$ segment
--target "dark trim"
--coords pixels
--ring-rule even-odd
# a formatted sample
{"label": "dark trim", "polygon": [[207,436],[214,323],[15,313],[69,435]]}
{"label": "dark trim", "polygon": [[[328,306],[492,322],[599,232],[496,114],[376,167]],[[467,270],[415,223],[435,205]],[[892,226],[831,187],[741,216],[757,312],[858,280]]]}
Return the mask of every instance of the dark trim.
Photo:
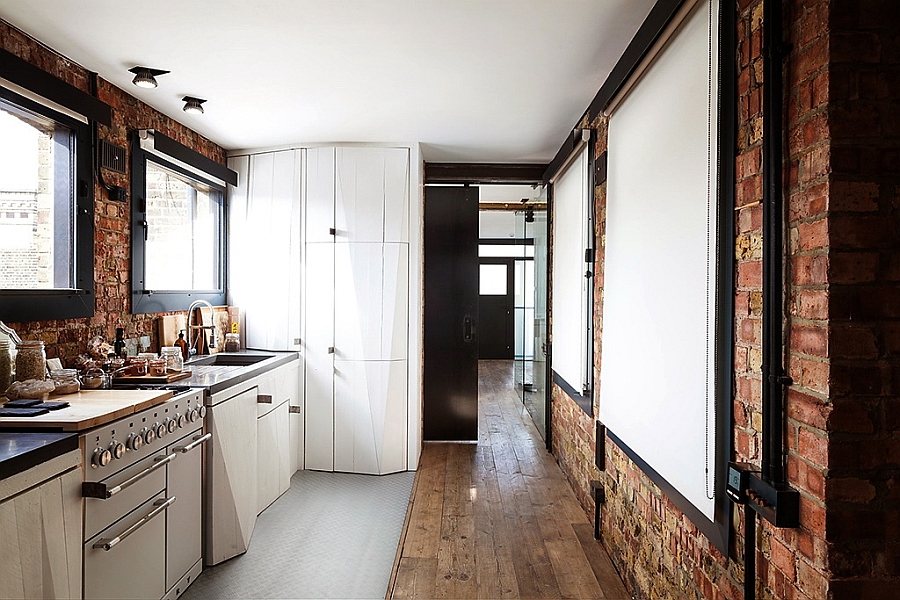
{"label": "dark trim", "polygon": [[[226,301],[226,281],[227,265],[225,256],[227,211],[225,205],[225,189],[221,184],[215,183],[202,177],[141,148],[139,135],[134,135],[132,145],[132,200],[131,223],[132,240],[131,249],[132,264],[131,273],[132,314],[143,314],[186,310],[194,300],[205,300],[214,305],[223,305]],[[219,238],[221,246],[219,256],[220,278],[220,289],[212,290],[144,290],[146,248],[143,242],[146,228],[146,164],[147,160],[206,184],[222,193],[222,207]]]}
{"label": "dark trim", "polygon": [[424,167],[424,183],[428,184],[447,183],[468,183],[473,184],[496,183],[541,183],[546,165],[540,164],[467,163],[433,163],[425,162]]}
{"label": "dark trim", "polygon": [[784,132],[783,127],[783,68],[782,55],[784,48],[782,25],[782,3],[766,0],[763,9],[763,132],[762,147],[763,203],[763,262],[762,285],[763,289],[762,326],[762,475],[765,480],[777,483],[785,482],[784,421],[784,388],[790,381],[784,370],[783,320],[784,316],[783,246],[784,242],[783,161]]}
{"label": "dark trim", "polygon": [[595,159],[594,170],[594,185],[596,186],[605,183],[607,179],[608,167],[608,151],[604,151]]}
{"label": "dark trim", "polygon": [[154,149],[175,159],[211,175],[233,186],[237,186],[238,176],[236,172],[188,147],[166,136],[158,131],[153,131]]}
{"label": "dark trim", "polygon": [[91,120],[107,126],[111,126],[111,107],[98,99],[5,50],[0,49],[0,77],[5,79],[57,104],[80,114]]}
{"label": "dark trim", "polygon": [[[549,183],[550,179],[554,177],[582,141],[582,129],[574,128],[553,159],[546,167],[542,175],[542,182]],[[593,157],[593,152],[589,150],[589,155]]]}
{"label": "dark trim", "polygon": [[[716,501],[715,512],[716,517],[715,521],[711,520],[690,501],[628,446],[612,431],[606,428],[606,436],[622,450],[628,457],[660,490],[709,540],[722,554],[727,556],[730,530],[730,518],[720,519],[720,503]],[[726,505],[730,507],[730,503],[726,501]]]}
{"label": "dark trim", "polygon": [[534,246],[534,238],[479,238],[479,245],[519,245]]}
{"label": "dark trim", "polygon": [[601,421],[597,420],[595,423],[595,465],[600,472],[605,471],[606,467],[605,438],[606,438],[606,427]]}
{"label": "dark trim", "polygon": [[554,370],[550,369],[552,371],[553,383],[555,384],[568,396],[588,415],[592,415],[592,397],[584,395],[578,392],[564,379]]}
{"label": "dark trim", "polygon": [[91,146],[91,134],[89,125],[53,110],[0,86],[0,97],[11,103],[54,120],[72,130],[75,136],[73,169],[74,169],[72,198],[74,202],[73,227],[75,234],[73,275],[75,288],[71,289],[17,290],[0,290],[0,302],[3,308],[3,318],[9,322],[23,322],[90,317],[95,314],[94,297],[94,211],[93,154]]}

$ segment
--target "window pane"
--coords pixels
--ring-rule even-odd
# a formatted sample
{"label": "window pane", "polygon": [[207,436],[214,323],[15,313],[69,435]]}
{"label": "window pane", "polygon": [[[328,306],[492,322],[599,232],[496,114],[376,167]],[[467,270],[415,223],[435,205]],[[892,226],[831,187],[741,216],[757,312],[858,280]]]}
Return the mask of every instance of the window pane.
{"label": "window pane", "polygon": [[507,295],[507,265],[503,264],[480,264],[480,276],[479,280],[480,286],[480,295]]}
{"label": "window pane", "polygon": [[210,290],[220,288],[219,251],[220,222],[223,196],[221,192],[197,181],[148,161],[146,169],[147,239],[145,247],[146,285],[149,290]]}
{"label": "window pane", "polygon": [[48,289],[73,287],[74,253],[74,131],[51,119],[0,100],[0,289]]}

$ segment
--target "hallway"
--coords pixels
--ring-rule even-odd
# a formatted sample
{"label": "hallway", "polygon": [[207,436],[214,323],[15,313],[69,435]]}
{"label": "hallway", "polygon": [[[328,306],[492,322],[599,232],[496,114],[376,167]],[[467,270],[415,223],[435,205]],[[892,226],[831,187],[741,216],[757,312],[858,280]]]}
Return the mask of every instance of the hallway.
{"label": "hallway", "polygon": [[410,507],[388,596],[392,598],[574,598],[625,599],[630,598],[601,545],[593,539],[592,526],[515,392],[513,361],[479,361],[479,444],[429,443],[424,446],[410,502]]}

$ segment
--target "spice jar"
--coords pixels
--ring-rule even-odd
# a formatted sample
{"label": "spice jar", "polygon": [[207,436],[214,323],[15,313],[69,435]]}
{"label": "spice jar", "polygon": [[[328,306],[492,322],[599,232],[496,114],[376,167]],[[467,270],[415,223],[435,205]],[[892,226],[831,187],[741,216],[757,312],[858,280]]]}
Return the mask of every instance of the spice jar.
{"label": "spice jar", "polygon": [[9,350],[9,344],[8,339],[4,337],[0,337],[0,395],[8,388],[12,381],[12,363]]}
{"label": "spice jar", "polygon": [[155,359],[148,362],[148,374],[153,377],[162,376],[166,376],[166,359]]}
{"label": "spice jar", "polygon": [[46,356],[44,346],[44,342],[40,340],[24,340],[19,345],[15,363],[16,369],[16,381],[24,381],[30,379],[42,380],[46,379]]}
{"label": "spice jar", "polygon": [[78,392],[81,388],[80,382],[78,378],[78,371],[74,369],[51,370],[50,375],[56,386],[53,394],[66,394]]}
{"label": "spice jar", "polygon": [[161,347],[161,354],[160,358],[166,360],[166,367],[168,371],[181,372],[183,369],[183,360],[180,348],[176,346],[169,347]]}
{"label": "spice jar", "polygon": [[239,334],[235,333],[225,333],[225,339],[224,350],[227,352],[238,352],[240,349],[240,339]]}
{"label": "spice jar", "polygon": [[131,375],[138,376],[146,376],[148,373],[148,360],[139,357],[131,360],[130,366],[130,371]]}

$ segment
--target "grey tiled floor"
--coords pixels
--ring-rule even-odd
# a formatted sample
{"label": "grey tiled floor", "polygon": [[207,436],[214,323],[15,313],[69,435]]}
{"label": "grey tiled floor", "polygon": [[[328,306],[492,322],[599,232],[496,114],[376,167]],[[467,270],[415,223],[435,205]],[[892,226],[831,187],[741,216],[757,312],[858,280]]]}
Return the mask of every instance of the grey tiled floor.
{"label": "grey tiled floor", "polygon": [[414,472],[377,476],[301,471],[293,476],[290,489],[258,517],[249,549],[246,553],[214,567],[207,568],[180,598],[186,600],[241,598],[384,598],[412,487]]}

